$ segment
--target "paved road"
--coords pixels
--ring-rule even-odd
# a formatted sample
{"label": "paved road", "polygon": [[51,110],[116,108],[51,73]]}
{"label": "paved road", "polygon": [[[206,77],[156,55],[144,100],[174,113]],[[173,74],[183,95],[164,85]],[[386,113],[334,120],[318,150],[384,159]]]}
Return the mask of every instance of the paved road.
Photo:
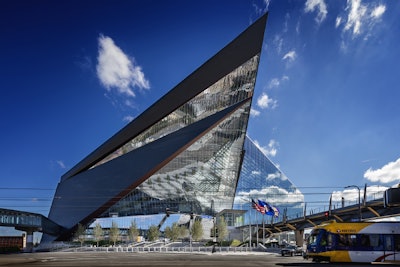
{"label": "paved road", "polygon": [[306,260],[301,257],[283,257],[277,254],[269,253],[238,253],[234,254],[230,253],[198,254],[174,253],[137,253],[115,252],[44,252],[42,253],[32,253],[18,254],[0,255],[0,266],[56,266],[60,267],[73,266],[95,267],[114,266],[142,266],[146,267],[157,266],[188,266],[192,267],[197,266],[205,266],[209,267],[218,266],[226,267],[269,266],[295,266],[316,267],[320,266],[327,267],[344,267],[349,266],[353,267],[372,266],[368,264],[331,264],[323,263],[319,264]]}

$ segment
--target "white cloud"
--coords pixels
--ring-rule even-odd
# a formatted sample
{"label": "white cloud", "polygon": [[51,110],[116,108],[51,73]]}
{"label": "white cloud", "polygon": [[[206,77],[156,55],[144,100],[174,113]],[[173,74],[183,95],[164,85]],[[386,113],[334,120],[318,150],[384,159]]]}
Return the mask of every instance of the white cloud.
{"label": "white cloud", "polygon": [[264,0],[263,2],[263,6],[259,7],[259,6],[253,3],[253,6],[255,10],[255,13],[258,15],[260,15],[268,11],[270,2],[272,1],[270,0]]}
{"label": "white cloud", "polygon": [[255,171],[255,170],[250,173],[253,175],[259,175],[262,173],[259,171]]}
{"label": "white cloud", "polygon": [[123,120],[124,121],[128,122],[128,123],[132,121],[134,118],[133,116],[128,115],[124,117]]}
{"label": "white cloud", "polygon": [[286,13],[285,18],[283,31],[285,34],[288,30],[288,27],[290,18],[290,14],[288,13]]}
{"label": "white cloud", "polygon": [[383,15],[386,10],[386,6],[382,5],[378,5],[380,6],[375,7],[371,13],[371,17],[372,17],[376,19],[380,18]]}
{"label": "white cloud", "polygon": [[296,24],[296,25],[295,29],[297,34],[301,33],[300,32],[300,20],[298,20]]}
{"label": "white cloud", "polygon": [[281,176],[281,173],[277,171],[278,172],[268,174],[267,179],[268,180],[272,180],[278,178],[282,177]]}
{"label": "white cloud", "polygon": [[268,146],[261,146],[257,140],[254,140],[254,144],[255,144],[257,148],[259,148],[261,152],[265,155],[269,157],[273,157],[276,156],[277,152],[277,148],[279,144],[273,139],[272,138],[269,142]]}
{"label": "white cloud", "polygon": [[285,75],[280,78],[275,78],[271,79],[269,83],[268,84],[267,88],[272,89],[272,88],[276,88],[280,86],[282,82],[288,81],[289,79],[289,77]]}
{"label": "white cloud", "polygon": [[113,88],[117,89],[118,93],[131,97],[135,96],[133,89],[135,87],[142,89],[150,89],[149,81],[146,79],[141,67],[135,64],[119,47],[115,45],[114,41],[109,37],[101,35],[98,40],[99,46],[98,63],[96,68],[98,77],[102,85],[109,91]]}
{"label": "white cloud", "polygon": [[67,168],[66,167],[66,166],[62,160],[57,160],[56,162],[59,166],[60,167],[63,169]]}
{"label": "white cloud", "polygon": [[283,38],[279,35],[275,35],[273,42],[273,43],[275,46],[278,54],[280,54],[282,50],[283,44]]}
{"label": "white cloud", "polygon": [[339,15],[336,19],[336,28],[342,28],[342,39],[340,43],[341,52],[342,51],[346,53],[349,49],[350,45],[350,41],[356,38],[361,38],[364,40],[368,40],[372,36],[374,32],[375,26],[380,21],[386,10],[386,6],[382,4],[378,5],[370,2],[364,3],[360,0],[348,0],[347,5],[344,11],[344,14]]}
{"label": "white cloud", "polygon": [[264,0],[264,4],[265,6],[264,11],[268,11],[269,5],[271,1],[272,0]]}
{"label": "white cloud", "polygon": [[370,199],[378,199],[383,197],[383,194],[385,190],[389,189],[389,187],[377,185],[372,185],[367,187],[367,200]]}
{"label": "white cloud", "polygon": [[255,109],[251,108],[250,113],[251,116],[256,117],[260,115],[260,111],[259,111]]}
{"label": "white cloud", "polygon": [[[342,191],[336,191],[332,192],[332,202],[337,202],[341,203],[343,196],[345,203],[345,205],[348,205],[350,201],[351,202],[358,202],[358,196],[359,192],[357,188],[353,187],[351,188],[345,189]],[[383,197],[383,192],[388,189],[388,187],[376,185],[372,185],[367,187],[367,192],[366,196],[367,200],[368,201],[376,199],[379,199]],[[360,200],[363,201],[364,195],[364,187],[360,187]]]}
{"label": "white cloud", "polygon": [[338,28],[340,25],[342,21],[342,19],[339,15],[336,19],[335,26],[335,28]]}
{"label": "white cloud", "polygon": [[308,12],[312,12],[316,10],[317,12],[318,13],[316,18],[315,19],[318,24],[322,23],[325,19],[328,13],[326,3],[323,1],[325,0],[307,0],[305,4],[305,9],[304,9],[306,13]]}
{"label": "white cloud", "polygon": [[[345,189],[342,193],[342,197],[343,197],[345,202],[350,202],[354,201],[358,202],[358,200],[359,192],[357,188],[348,188],[350,189]],[[363,192],[361,187],[360,190],[360,201],[363,196]]]}
{"label": "white cloud", "polygon": [[274,88],[279,87],[280,83],[280,80],[278,78],[274,78],[272,79],[271,79],[268,85],[268,88]]}
{"label": "white cloud", "polygon": [[291,51],[290,51],[284,55],[282,59],[285,60],[287,60],[289,62],[293,62],[297,57],[297,55],[295,51],[293,50]]}
{"label": "white cloud", "polygon": [[268,154],[266,154],[273,157],[276,156],[277,152],[277,148],[278,144],[274,139],[272,139],[269,141],[268,148]]}
{"label": "white cloud", "polygon": [[265,93],[263,93],[257,100],[257,105],[262,109],[270,108],[274,109],[277,105],[277,100],[274,100],[268,97],[269,96]]}
{"label": "white cloud", "polygon": [[126,106],[134,108],[132,107],[134,107],[134,103],[129,99],[125,99],[124,103],[125,103]]}
{"label": "white cloud", "polygon": [[239,201],[244,202],[251,201],[251,198],[256,199],[261,199],[267,202],[272,205],[286,204],[295,203],[304,203],[304,196],[297,188],[294,192],[290,192],[285,189],[281,188],[277,186],[271,186],[258,190],[251,190],[246,192],[244,191],[238,193],[238,198],[234,201]]}
{"label": "white cloud", "polygon": [[390,162],[383,166],[382,168],[374,170],[370,167],[364,174],[364,178],[365,178],[370,181],[374,182],[387,183],[400,182],[400,158],[393,162]]}
{"label": "white cloud", "polygon": [[372,4],[363,4],[361,0],[348,0],[346,11],[348,10],[347,20],[344,27],[343,32],[351,31],[353,36],[354,37],[362,34],[364,28],[369,32],[375,24],[382,16],[386,10],[386,5],[373,6]]}
{"label": "white cloud", "polygon": [[344,28],[345,31],[350,30],[352,27],[353,31],[353,35],[357,35],[360,34],[361,30],[361,26],[367,11],[366,5],[362,5],[361,0],[352,0],[347,3],[351,5],[347,7],[350,9],[350,10],[346,24]]}
{"label": "white cloud", "polygon": [[267,155],[268,150],[267,149],[266,147],[261,146],[257,140],[254,140],[254,143],[259,150],[265,155]]}

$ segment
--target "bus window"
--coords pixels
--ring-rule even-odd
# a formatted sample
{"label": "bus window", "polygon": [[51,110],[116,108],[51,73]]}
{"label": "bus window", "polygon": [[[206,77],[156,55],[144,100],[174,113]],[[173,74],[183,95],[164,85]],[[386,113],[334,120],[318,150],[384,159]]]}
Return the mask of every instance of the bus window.
{"label": "bus window", "polygon": [[380,250],[384,249],[382,247],[382,243],[380,239],[380,235],[378,234],[370,234],[369,236],[370,244],[374,251],[375,250]]}
{"label": "bus window", "polygon": [[322,233],[321,236],[320,241],[320,245],[322,246],[326,246],[327,244],[327,235],[326,233]]}
{"label": "bus window", "polygon": [[384,236],[385,244],[385,249],[383,250],[388,251],[393,251],[392,240],[393,242],[393,236],[391,235],[386,235]]}
{"label": "bus window", "polygon": [[360,246],[364,249],[368,250],[371,249],[370,239],[369,235],[365,234],[361,234],[360,237]]}
{"label": "bus window", "polygon": [[307,244],[315,244],[316,240],[316,235],[310,235],[308,238]]}
{"label": "bus window", "polygon": [[328,234],[327,237],[327,246],[332,247],[333,243],[333,235],[332,234]]}
{"label": "bus window", "polygon": [[348,242],[347,235],[341,234],[339,234],[338,237],[338,246],[341,247],[345,248],[346,247],[349,245]]}
{"label": "bus window", "polygon": [[394,235],[394,243],[395,251],[400,251],[400,235]]}
{"label": "bus window", "polygon": [[346,250],[351,248],[357,246],[357,235],[351,234],[339,234],[338,237],[338,249],[341,250]]}
{"label": "bus window", "polygon": [[317,237],[319,233],[319,232],[317,229],[316,231],[312,231],[308,239],[308,242],[306,242],[310,245],[316,245]]}
{"label": "bus window", "polygon": [[353,234],[349,236],[349,242],[351,247],[353,247],[357,245],[357,236]]}

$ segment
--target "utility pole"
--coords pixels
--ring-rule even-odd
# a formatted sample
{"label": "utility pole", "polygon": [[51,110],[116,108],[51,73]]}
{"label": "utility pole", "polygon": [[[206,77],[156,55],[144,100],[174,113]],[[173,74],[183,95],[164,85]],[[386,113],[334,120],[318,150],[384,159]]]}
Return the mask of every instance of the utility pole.
{"label": "utility pole", "polygon": [[347,189],[348,188],[354,187],[358,189],[358,203],[359,217],[359,221],[363,220],[362,219],[361,207],[360,192],[360,188],[356,185],[352,185],[344,187]]}

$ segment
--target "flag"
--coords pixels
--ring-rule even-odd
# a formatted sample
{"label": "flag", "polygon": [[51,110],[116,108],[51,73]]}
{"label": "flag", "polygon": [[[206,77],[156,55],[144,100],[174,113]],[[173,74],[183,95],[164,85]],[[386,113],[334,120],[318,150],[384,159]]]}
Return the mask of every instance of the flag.
{"label": "flag", "polygon": [[279,209],[273,206],[271,206],[271,207],[274,212],[273,216],[274,215],[276,217],[278,217],[280,212],[279,213]]}
{"label": "flag", "polygon": [[258,200],[259,207],[260,205],[263,209],[263,212],[261,213],[269,215],[273,215],[273,211],[270,205],[267,203],[261,200]]}
{"label": "flag", "polygon": [[252,208],[262,213],[265,213],[265,209],[252,199]]}
{"label": "flag", "polygon": [[279,209],[275,207],[268,204],[268,203],[261,200],[258,200],[259,207],[260,206],[264,208],[264,212],[265,214],[273,216],[278,217],[280,212],[279,213]]}

